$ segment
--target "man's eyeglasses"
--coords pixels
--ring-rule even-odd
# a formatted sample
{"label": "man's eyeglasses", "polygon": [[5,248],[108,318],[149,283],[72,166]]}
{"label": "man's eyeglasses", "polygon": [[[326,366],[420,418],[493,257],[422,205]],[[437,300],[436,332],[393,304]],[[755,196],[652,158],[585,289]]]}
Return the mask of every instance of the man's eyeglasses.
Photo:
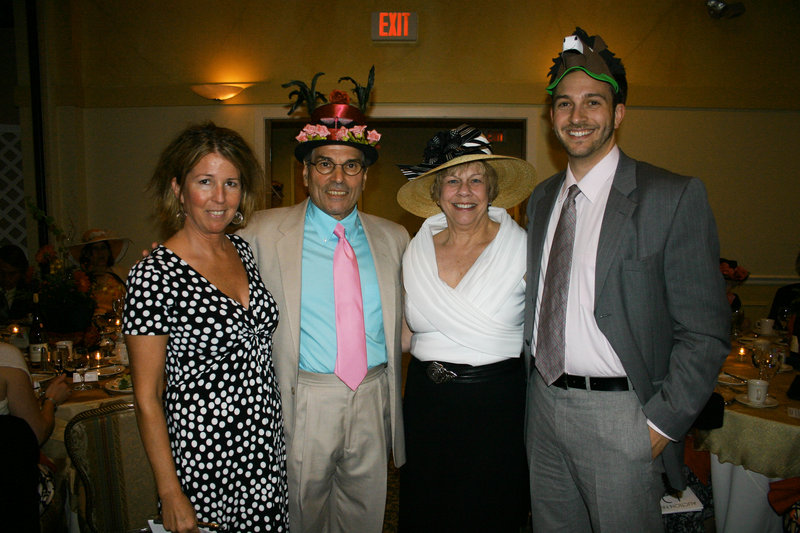
{"label": "man's eyeglasses", "polygon": [[346,175],[353,176],[358,175],[364,168],[363,163],[357,160],[350,160],[340,164],[337,164],[330,160],[326,159],[321,159],[316,162],[307,162],[307,165],[312,166],[322,175],[326,175],[330,174],[334,171],[336,166],[341,166],[343,171]]}

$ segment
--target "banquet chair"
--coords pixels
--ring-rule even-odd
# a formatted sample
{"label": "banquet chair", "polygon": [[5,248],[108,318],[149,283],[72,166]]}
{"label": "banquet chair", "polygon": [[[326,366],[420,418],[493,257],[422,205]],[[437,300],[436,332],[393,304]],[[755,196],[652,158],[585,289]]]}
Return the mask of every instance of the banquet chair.
{"label": "banquet chair", "polygon": [[70,420],[65,429],[65,443],[68,454],[79,475],[85,490],[85,507],[78,512],[81,531],[90,531],[96,533],[121,533],[133,531],[147,531],[147,519],[157,514],[157,494],[153,475],[139,435],[133,404],[130,400],[122,400],[80,413]]}

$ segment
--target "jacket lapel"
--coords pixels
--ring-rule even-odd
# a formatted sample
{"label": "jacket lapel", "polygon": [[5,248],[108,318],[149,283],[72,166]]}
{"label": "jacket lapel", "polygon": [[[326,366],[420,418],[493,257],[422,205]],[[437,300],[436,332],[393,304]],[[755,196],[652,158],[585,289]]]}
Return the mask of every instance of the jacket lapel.
{"label": "jacket lapel", "polygon": [[392,357],[390,346],[395,335],[395,317],[398,310],[395,294],[397,261],[393,260],[387,242],[374,232],[374,228],[367,217],[363,216],[359,213],[361,222],[372,256],[380,292],[383,323],[388,357]]}
{"label": "jacket lapel", "polygon": [[300,320],[300,311],[301,305],[300,296],[302,264],[302,250],[305,216],[308,200],[295,206],[289,214],[280,224],[278,230],[281,234],[276,244],[285,308],[281,310],[281,320],[289,324],[294,351],[292,353],[299,354]]}
{"label": "jacket lapel", "polygon": [[631,217],[637,205],[636,201],[632,199],[631,195],[636,188],[636,162],[620,151],[620,158],[612,186],[610,191],[600,232],[596,262],[595,283],[595,306],[599,300],[605,282],[609,273],[612,263],[617,256],[619,247],[622,241],[621,236],[623,228]]}

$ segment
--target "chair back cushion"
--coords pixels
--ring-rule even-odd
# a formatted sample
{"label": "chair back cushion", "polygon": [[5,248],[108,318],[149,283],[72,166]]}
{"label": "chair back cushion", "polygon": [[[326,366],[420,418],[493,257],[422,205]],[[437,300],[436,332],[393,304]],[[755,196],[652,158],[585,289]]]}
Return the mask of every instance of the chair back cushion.
{"label": "chair back cushion", "polygon": [[146,527],[148,518],[158,513],[156,486],[151,469],[140,438],[133,405],[130,401],[124,400],[119,403],[111,403],[76,415],[67,425],[65,432],[65,442],[68,454],[78,472],[86,490],[86,513],[85,520],[90,528],[99,533],[125,532],[132,529]]}

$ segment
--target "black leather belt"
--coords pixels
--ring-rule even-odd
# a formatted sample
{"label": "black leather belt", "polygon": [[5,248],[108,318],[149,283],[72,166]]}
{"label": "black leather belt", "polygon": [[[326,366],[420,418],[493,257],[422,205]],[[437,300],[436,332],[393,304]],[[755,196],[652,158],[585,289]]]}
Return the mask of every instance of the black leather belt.
{"label": "black leather belt", "polygon": [[572,388],[577,389],[597,391],[624,391],[633,390],[626,377],[591,377],[577,376],[566,374],[562,374],[552,385],[564,389]]}
{"label": "black leather belt", "polygon": [[509,359],[496,363],[478,366],[440,362],[422,362],[413,357],[411,362],[413,366],[421,365],[429,379],[437,384],[452,382],[459,383],[475,383],[484,382],[498,376],[519,370],[521,371],[521,358]]}

